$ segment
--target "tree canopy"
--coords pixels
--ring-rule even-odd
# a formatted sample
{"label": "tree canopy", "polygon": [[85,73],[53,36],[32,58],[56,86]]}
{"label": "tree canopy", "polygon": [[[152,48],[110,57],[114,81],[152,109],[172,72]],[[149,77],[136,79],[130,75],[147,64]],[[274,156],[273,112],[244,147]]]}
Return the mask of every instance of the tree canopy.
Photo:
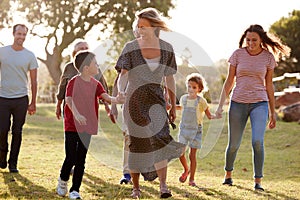
{"label": "tree canopy", "polygon": [[13,26],[11,25],[13,12],[18,11],[22,12],[32,26],[30,32],[34,35],[43,38],[47,41],[44,49],[46,54],[45,58],[38,59],[46,65],[55,84],[58,84],[61,73],[62,53],[75,39],[81,38],[85,38],[86,34],[91,31],[93,27],[97,26],[100,32],[108,34],[119,33],[130,29],[135,16],[135,12],[147,7],[155,7],[166,16],[168,16],[168,10],[174,7],[173,0],[158,1],[142,0],[50,0],[37,0],[33,1],[29,0],[3,0],[0,4],[1,8],[0,17],[0,24],[3,24],[0,28]]}
{"label": "tree canopy", "polygon": [[275,68],[275,74],[277,75],[281,75],[286,72],[299,72],[300,70],[300,10],[294,10],[289,15],[289,17],[283,17],[279,20],[274,23],[270,28],[270,32],[276,34],[285,44],[291,48],[291,53],[290,58],[284,60],[280,60],[278,68]]}

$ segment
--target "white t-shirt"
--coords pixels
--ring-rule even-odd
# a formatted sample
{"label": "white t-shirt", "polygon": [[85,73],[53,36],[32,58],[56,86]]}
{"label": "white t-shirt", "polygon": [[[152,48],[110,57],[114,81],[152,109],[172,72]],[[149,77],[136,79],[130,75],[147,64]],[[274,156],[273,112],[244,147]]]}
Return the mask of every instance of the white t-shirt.
{"label": "white t-shirt", "polygon": [[148,59],[144,58],[147,63],[149,67],[152,72],[156,69],[157,69],[158,65],[159,67],[160,56],[152,59]]}

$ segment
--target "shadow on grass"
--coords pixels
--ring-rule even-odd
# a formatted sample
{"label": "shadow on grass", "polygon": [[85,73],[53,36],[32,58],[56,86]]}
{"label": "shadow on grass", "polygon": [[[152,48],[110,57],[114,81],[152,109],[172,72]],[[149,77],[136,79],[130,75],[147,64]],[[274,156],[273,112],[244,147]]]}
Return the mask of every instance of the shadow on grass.
{"label": "shadow on grass", "polygon": [[299,200],[296,198],[294,198],[278,192],[264,191],[260,192],[262,191],[257,191],[237,185],[233,185],[233,187],[235,187],[239,189],[248,191],[252,192],[257,195],[265,198],[266,199],[271,199],[269,200],[273,199],[275,200],[279,198],[279,197],[283,199],[295,200]]}
{"label": "shadow on grass", "polygon": [[56,193],[52,191],[49,191],[45,188],[41,186],[35,184],[31,181],[25,177],[18,173],[16,173],[2,172],[3,176],[4,182],[8,187],[10,194],[6,193],[0,195],[0,199],[4,199],[8,198],[15,197],[18,199],[56,199],[57,197]]}
{"label": "shadow on grass", "polygon": [[[130,197],[132,190],[132,185],[120,185],[119,183],[115,184],[110,183],[103,180],[96,176],[86,173],[84,174],[85,178],[83,182],[88,188],[89,192],[95,192],[95,196],[97,196],[106,199],[127,199],[132,197]],[[159,197],[159,191],[150,186],[146,186],[141,183],[142,197],[144,199],[158,199]],[[153,182],[149,182],[155,185],[159,188],[158,184],[159,183],[155,181]]]}
{"label": "shadow on grass", "polygon": [[[110,199],[125,199],[130,198],[131,191],[132,189],[132,185],[129,186],[117,184],[113,184],[93,175],[86,173],[85,172],[83,182],[87,187],[88,192],[92,193],[99,198]],[[182,189],[178,187],[173,186],[169,186],[169,188],[172,192],[174,196],[170,199],[180,199],[184,198],[193,199],[198,199],[200,198],[197,192],[201,192],[205,195],[215,198],[222,199],[241,200],[244,198],[234,198],[226,193],[215,190],[214,189],[198,187],[191,187],[191,190]],[[141,182],[142,195],[142,199],[158,199],[160,194],[159,189],[159,183],[157,180],[152,182],[147,182],[154,186],[146,186]],[[157,190],[155,188],[156,186]],[[195,191],[196,188],[196,193]]]}
{"label": "shadow on grass", "polygon": [[[170,189],[178,194],[180,194],[181,197],[190,199],[201,199],[197,193],[198,192],[202,192],[204,195],[209,196],[213,198],[222,199],[238,200],[242,200],[244,198],[238,199],[240,198],[235,198],[231,196],[226,193],[209,188],[202,187],[196,186],[190,186],[191,190],[181,189],[180,188],[171,186]],[[196,192],[195,190],[196,188]],[[202,194],[201,196],[203,196]],[[179,198],[181,199],[183,198]]]}

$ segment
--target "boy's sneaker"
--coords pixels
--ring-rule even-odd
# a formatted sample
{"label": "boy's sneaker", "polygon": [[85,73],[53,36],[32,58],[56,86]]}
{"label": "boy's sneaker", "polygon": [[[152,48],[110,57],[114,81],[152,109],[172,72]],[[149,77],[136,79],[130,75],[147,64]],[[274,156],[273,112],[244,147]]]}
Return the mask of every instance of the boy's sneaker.
{"label": "boy's sneaker", "polygon": [[60,196],[65,196],[67,194],[68,190],[67,185],[67,181],[65,181],[61,180],[60,176],[58,179],[58,184],[56,190],[57,194]]}
{"label": "boy's sneaker", "polygon": [[75,191],[70,192],[69,197],[71,199],[81,199],[80,195],[77,191],[73,190]]}
{"label": "boy's sneaker", "polygon": [[131,182],[131,178],[130,174],[123,174],[125,175],[121,178],[120,183],[121,184],[125,183],[126,184],[130,183]]}

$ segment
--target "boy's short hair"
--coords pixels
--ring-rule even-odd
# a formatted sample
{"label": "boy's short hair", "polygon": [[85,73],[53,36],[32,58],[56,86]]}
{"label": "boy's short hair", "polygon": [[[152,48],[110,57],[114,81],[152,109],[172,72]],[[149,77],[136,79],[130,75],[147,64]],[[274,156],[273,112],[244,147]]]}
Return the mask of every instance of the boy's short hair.
{"label": "boy's short hair", "polygon": [[84,66],[89,66],[94,58],[95,58],[96,55],[94,53],[87,51],[80,51],[79,53],[75,55],[74,64],[74,65],[80,73],[81,71],[82,73]]}

